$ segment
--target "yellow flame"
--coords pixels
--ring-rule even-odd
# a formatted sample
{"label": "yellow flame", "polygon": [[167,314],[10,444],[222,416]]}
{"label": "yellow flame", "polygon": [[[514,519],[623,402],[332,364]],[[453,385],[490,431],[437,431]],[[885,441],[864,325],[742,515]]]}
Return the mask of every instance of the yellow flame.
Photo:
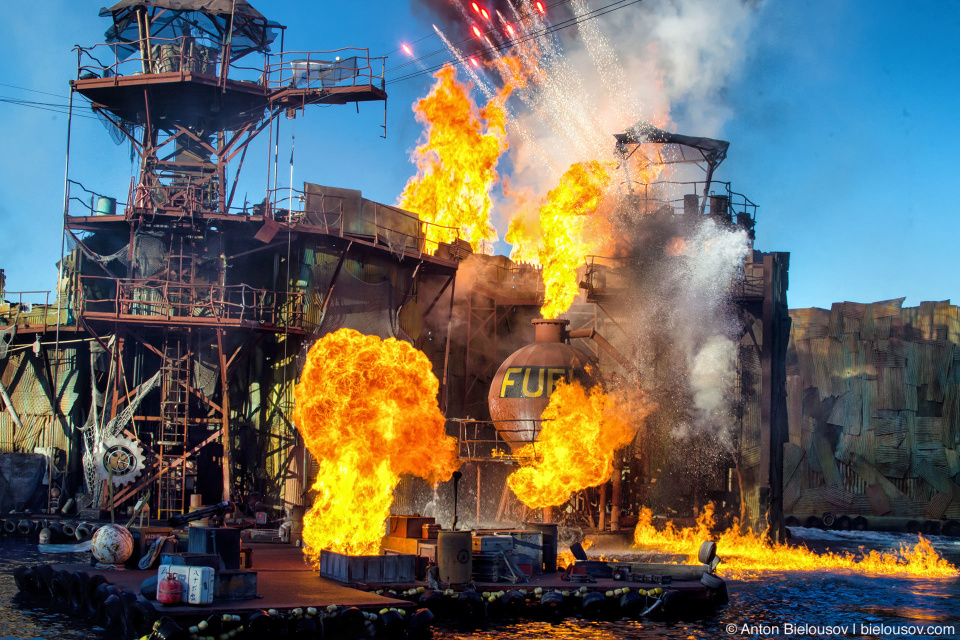
{"label": "yellow flame", "polygon": [[425,125],[424,139],[413,154],[418,172],[407,183],[397,206],[415,213],[425,222],[426,250],[432,254],[436,252],[438,242],[452,243],[458,236],[468,241],[475,252],[486,248],[484,244],[496,242],[498,235],[490,221],[491,200],[490,193],[499,176],[496,168],[501,154],[507,149],[504,102],[513,89],[509,84],[480,111],[469,96],[471,86],[457,82],[455,69],[447,64],[435,74],[437,80],[429,94],[414,105],[417,120]]}
{"label": "yellow flame", "polygon": [[847,570],[861,573],[893,576],[948,577],[960,577],[960,570],[938,554],[926,539],[920,536],[915,546],[901,545],[898,551],[871,551],[856,555],[848,552],[815,552],[806,547],[770,542],[767,536],[748,529],[743,533],[736,523],[718,537],[710,534],[714,526],[712,502],[699,517],[696,527],[676,528],[669,522],[663,530],[657,530],[653,525],[650,509],[643,509],[634,537],[635,546],[652,547],[670,553],[689,556],[688,562],[698,563],[697,552],[702,541],[713,539],[717,542],[718,556],[723,560],[717,571],[727,577],[737,578],[773,571]]}
{"label": "yellow flame", "polygon": [[598,386],[587,392],[579,382],[562,383],[556,387],[542,416],[542,426],[537,443],[523,447],[516,454],[522,466],[508,477],[508,486],[527,507],[538,508],[563,504],[573,492],[606,482],[612,476],[614,451],[632,442],[639,422],[653,408],[644,401],[637,402],[632,411],[627,411],[628,399],[621,391],[608,395]]}
{"label": "yellow flame", "polygon": [[605,165],[597,161],[574,163],[561,177],[558,186],[549,192],[539,210],[539,222],[542,244],[539,258],[542,266],[545,291],[541,312],[544,318],[556,318],[571,306],[578,292],[577,269],[599,244],[595,239],[587,238],[583,232],[589,217],[595,213],[602,203],[605,188],[612,182]]}
{"label": "yellow flame", "polygon": [[438,383],[427,357],[406,342],[363,335],[346,327],[321,338],[311,348],[295,393],[294,419],[306,445],[320,466],[314,489],[317,493],[313,507],[304,520],[305,553],[316,563],[322,548],[353,555],[377,553],[395,488],[401,474],[413,474],[435,484],[450,477],[458,466],[455,439],[446,435],[443,417],[436,404]]}

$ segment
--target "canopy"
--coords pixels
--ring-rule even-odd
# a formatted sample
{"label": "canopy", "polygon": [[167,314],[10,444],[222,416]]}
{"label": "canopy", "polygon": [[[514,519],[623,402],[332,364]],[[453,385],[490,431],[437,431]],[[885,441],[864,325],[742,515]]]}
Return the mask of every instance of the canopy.
{"label": "canopy", "polygon": [[139,42],[142,37],[138,14],[145,12],[149,19],[150,27],[150,37],[160,40],[190,36],[205,41],[210,46],[218,48],[224,43],[232,20],[232,29],[229,35],[231,59],[235,60],[251,52],[268,52],[281,26],[278,22],[269,21],[245,0],[122,0],[111,7],[101,9],[100,16],[113,18],[113,24],[105,34],[107,43],[128,43],[120,49],[129,55],[139,49]]}
{"label": "canopy", "polygon": [[661,130],[642,120],[622,134],[613,134],[617,141],[617,149],[625,156],[631,155],[633,151],[627,152],[627,145],[634,144],[657,143],[667,145],[678,145],[672,158],[660,158],[663,163],[678,162],[691,162],[706,161],[711,168],[716,168],[725,158],[730,142],[701,137],[695,137],[672,133]]}

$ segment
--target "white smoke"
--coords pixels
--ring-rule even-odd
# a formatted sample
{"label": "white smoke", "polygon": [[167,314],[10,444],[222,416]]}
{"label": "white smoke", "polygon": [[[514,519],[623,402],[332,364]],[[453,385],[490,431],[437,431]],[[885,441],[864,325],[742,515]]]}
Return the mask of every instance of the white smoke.
{"label": "white smoke", "polygon": [[663,128],[691,135],[717,137],[731,114],[722,92],[743,61],[761,3],[750,0],[690,0],[646,1],[588,20],[597,7],[582,0],[572,0],[573,12],[583,21],[564,40],[544,43],[544,56],[539,60],[540,78],[522,104],[512,101],[513,116],[507,127],[514,172],[510,180],[520,188],[529,187],[541,193],[552,187],[570,164],[588,159],[613,159],[613,134],[624,131],[641,119]]}
{"label": "white smoke", "polygon": [[693,424],[708,428],[729,452],[733,450],[732,434],[727,427],[730,420],[730,399],[736,374],[736,367],[738,346],[731,338],[721,335],[715,335],[709,337],[701,348],[693,357],[689,365],[689,383],[693,396],[694,405],[698,413]]}

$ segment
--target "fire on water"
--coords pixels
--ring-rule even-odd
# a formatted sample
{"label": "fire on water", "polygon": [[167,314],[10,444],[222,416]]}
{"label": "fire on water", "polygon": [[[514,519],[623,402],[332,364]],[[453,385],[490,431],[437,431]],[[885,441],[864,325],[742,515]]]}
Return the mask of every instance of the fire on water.
{"label": "fire on water", "polygon": [[914,576],[927,578],[960,577],[960,570],[937,553],[928,540],[920,535],[915,546],[901,544],[900,550],[883,552],[862,550],[861,555],[845,552],[815,552],[806,547],[771,542],[766,536],[748,529],[743,533],[736,523],[717,537],[710,534],[714,524],[712,503],[699,516],[696,527],[678,528],[669,523],[662,531],[652,525],[652,513],[645,508],[635,532],[634,542],[637,547],[652,547],[669,553],[688,555],[690,562],[697,563],[697,551],[702,541],[712,539],[717,542],[718,554],[723,560],[717,571],[726,578],[748,577],[763,572],[792,571],[845,570],[868,574],[895,576]]}

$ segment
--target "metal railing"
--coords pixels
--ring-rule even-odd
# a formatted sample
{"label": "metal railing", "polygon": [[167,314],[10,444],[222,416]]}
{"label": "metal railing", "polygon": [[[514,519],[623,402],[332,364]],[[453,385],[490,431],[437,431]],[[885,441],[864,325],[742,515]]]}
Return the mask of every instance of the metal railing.
{"label": "metal railing", "polygon": [[58,309],[58,303],[50,304],[51,291],[4,291],[0,297],[0,327],[16,325],[21,328],[37,329],[45,331],[51,327],[68,323],[70,319],[68,308],[64,305]]}
{"label": "metal railing", "polygon": [[[460,230],[455,227],[434,224],[420,220],[418,216],[399,208],[360,198],[360,207],[358,211],[346,211],[344,205],[345,198],[340,196],[307,192],[297,189],[279,188],[270,191],[268,213],[275,221],[306,225],[318,228],[323,233],[340,237],[351,237],[369,240],[376,246],[383,246],[393,251],[401,251],[417,254],[435,254],[440,242],[429,238],[432,230],[444,230],[436,235],[451,236],[454,242],[460,238]],[[306,208],[308,199],[320,201],[320,209]]]}
{"label": "metal railing", "polygon": [[[457,430],[458,452],[459,458],[464,461],[477,460],[495,460],[510,463],[519,462],[522,458],[514,454],[512,447],[530,445],[531,449],[525,450],[533,456],[536,455],[536,438],[530,439],[524,437],[529,433],[529,429],[520,426],[531,421],[525,420],[485,421],[467,419],[448,419]],[[502,434],[518,434],[516,439],[505,439]]]}
{"label": "metal railing", "polygon": [[301,292],[280,293],[243,285],[189,284],[151,280],[123,280],[99,276],[80,276],[80,290],[77,297],[76,312],[105,314],[111,317],[144,317],[163,318],[171,321],[189,319],[193,321],[248,321],[275,326],[285,326],[298,329],[303,327],[305,295]]}
{"label": "metal railing", "polygon": [[[264,71],[267,85],[270,89],[290,88],[299,89],[316,89],[349,86],[373,85],[385,90],[385,57],[370,57],[369,49],[348,47],[329,51],[285,51],[281,53],[268,55]],[[374,67],[379,60],[379,71]]]}
{"label": "metal railing", "polygon": [[329,51],[289,51],[264,55],[261,65],[238,64],[239,60],[248,60],[250,56],[231,61],[223,59],[221,43],[205,38],[184,36],[175,38],[151,37],[129,42],[101,43],[85,47],[74,47],[78,54],[77,79],[119,78],[137,75],[179,75],[182,81],[189,73],[257,84],[272,90],[293,88],[307,90],[328,89],[334,87],[373,85],[385,90],[385,57],[371,57],[368,49],[348,47]]}
{"label": "metal railing", "polygon": [[[674,181],[655,181],[650,183],[632,182],[630,186],[634,198],[644,204],[650,213],[669,209],[674,214],[694,213],[699,214],[701,207],[705,215],[729,216],[732,221],[739,225],[752,228],[756,221],[758,205],[742,194],[732,191],[730,182],[710,181],[711,190],[706,202],[702,202],[704,189],[708,184],[702,181],[682,182]],[[675,195],[679,192],[686,192],[679,195]]]}
{"label": "metal railing", "polygon": [[[220,45],[210,40],[188,36],[174,38],[162,38],[152,37],[130,42],[102,43],[87,47],[74,47],[78,52],[78,66],[77,79],[110,78],[148,74],[166,74],[177,73],[182,77],[191,73],[216,76],[220,73]],[[127,54],[131,47],[136,47],[132,55]],[[237,66],[236,69],[251,69]]]}

